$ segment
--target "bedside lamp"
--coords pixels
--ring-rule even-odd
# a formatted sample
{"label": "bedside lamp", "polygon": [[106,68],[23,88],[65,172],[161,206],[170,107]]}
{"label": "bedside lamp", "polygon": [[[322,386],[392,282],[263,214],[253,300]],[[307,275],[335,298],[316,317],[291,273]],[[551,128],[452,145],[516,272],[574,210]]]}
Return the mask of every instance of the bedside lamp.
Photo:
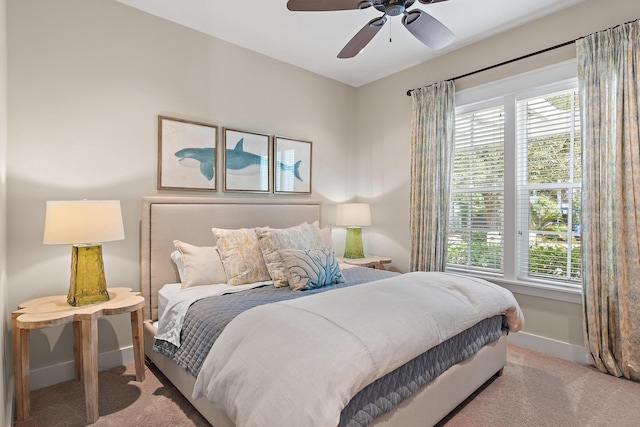
{"label": "bedside lamp", "polygon": [[364,258],[363,248],[362,244],[361,227],[371,225],[370,207],[368,203],[347,203],[338,206],[337,217],[337,225],[346,226],[347,230],[344,258],[356,259],[359,258]]}
{"label": "bedside lamp", "polygon": [[120,240],[125,239],[120,203],[116,200],[102,201],[81,200],[83,201],[47,201],[43,244],[72,244],[72,253],[70,283],[67,301],[71,306],[81,306],[109,300],[104,272],[101,242]]}

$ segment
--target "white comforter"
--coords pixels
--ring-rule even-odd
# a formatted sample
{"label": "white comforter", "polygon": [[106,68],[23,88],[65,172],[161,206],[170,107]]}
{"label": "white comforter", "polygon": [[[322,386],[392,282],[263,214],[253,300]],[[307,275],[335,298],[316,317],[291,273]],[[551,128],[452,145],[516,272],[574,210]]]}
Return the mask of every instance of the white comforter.
{"label": "white comforter", "polygon": [[310,426],[337,426],[341,411],[355,394],[367,385],[442,342],[488,317],[505,313],[512,332],[519,331],[525,322],[514,296],[506,289],[482,280],[450,274],[417,272],[348,288],[340,289],[303,298],[256,307],[241,314],[229,324],[214,344],[197,378],[193,394],[194,399],[203,396],[225,411],[237,427]]}

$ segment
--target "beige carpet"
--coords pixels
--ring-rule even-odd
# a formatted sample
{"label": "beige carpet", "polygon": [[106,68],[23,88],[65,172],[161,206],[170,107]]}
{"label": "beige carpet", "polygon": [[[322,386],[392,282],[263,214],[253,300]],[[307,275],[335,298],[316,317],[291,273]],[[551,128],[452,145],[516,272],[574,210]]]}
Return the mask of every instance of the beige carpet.
{"label": "beige carpet", "polygon": [[640,384],[601,373],[594,368],[580,365],[513,345],[509,345],[507,363],[502,376],[495,379],[462,405],[443,425],[450,427],[508,427],[523,426],[576,427],[599,426],[632,427],[640,427]]}
{"label": "beige carpet", "polygon": [[[439,424],[448,427],[488,427],[548,426],[571,427],[599,426],[640,427],[640,384],[599,373],[595,369],[571,363],[509,344],[507,365],[502,377],[496,378]],[[99,373],[99,404],[100,418],[94,426],[209,426],[206,422],[153,366],[147,369],[144,383],[136,383],[133,367],[128,366]],[[32,415],[26,422],[15,423],[15,427],[86,426],[82,383],[68,382],[32,392]]]}
{"label": "beige carpet", "polygon": [[99,411],[100,417],[95,424],[87,424],[84,402],[84,390],[82,382],[71,381],[31,392],[31,417],[23,422],[15,423],[15,427],[72,427],[92,425],[98,427],[121,427],[125,426],[148,427],[181,426],[209,427],[208,423],[173,386],[154,365],[146,366],[145,381],[136,382],[134,364],[99,373]]}

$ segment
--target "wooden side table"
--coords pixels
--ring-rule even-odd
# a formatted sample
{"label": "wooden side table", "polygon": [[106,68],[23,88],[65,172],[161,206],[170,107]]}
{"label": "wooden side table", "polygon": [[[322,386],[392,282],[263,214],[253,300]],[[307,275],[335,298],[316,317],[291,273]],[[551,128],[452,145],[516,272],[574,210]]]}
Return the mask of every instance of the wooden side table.
{"label": "wooden side table", "polygon": [[16,421],[22,421],[30,416],[29,356],[29,331],[74,322],[74,347],[75,381],[84,380],[85,402],[88,423],[95,423],[99,417],[98,406],[98,338],[97,329],[98,319],[104,315],[131,313],[131,323],[135,362],[136,380],[143,381],[145,376],[144,367],[144,348],[142,324],[143,315],[142,311],[145,301],[139,292],[134,292],[129,288],[109,288],[110,301],[77,307],[70,306],[66,300],[66,295],[61,295],[39,298],[27,301],[19,305],[17,310],[12,313],[12,327],[13,359],[16,393]]}
{"label": "wooden side table", "polygon": [[338,258],[338,261],[344,263],[363,267],[367,267],[381,270],[385,270],[384,264],[390,263],[392,262],[391,258],[367,255],[363,258],[357,258],[353,259],[347,258]]}

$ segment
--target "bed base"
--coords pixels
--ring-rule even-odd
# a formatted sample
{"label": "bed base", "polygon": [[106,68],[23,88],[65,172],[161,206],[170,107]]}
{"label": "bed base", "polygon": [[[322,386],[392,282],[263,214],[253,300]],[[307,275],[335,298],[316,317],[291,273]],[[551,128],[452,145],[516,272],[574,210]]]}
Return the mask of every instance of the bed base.
{"label": "bed base", "polygon": [[[390,412],[379,417],[369,426],[374,427],[392,427],[433,426],[447,415],[492,377],[501,374],[506,363],[507,341],[506,333],[500,339],[486,345],[472,357],[451,367],[442,374],[424,386],[420,390],[397,406]],[[234,427],[233,422],[221,411],[216,408],[204,398],[194,400],[191,395],[195,382],[195,378],[166,357],[152,350],[156,329],[150,321],[144,323],[145,352],[147,357],[176,387],[209,423],[215,427]]]}

